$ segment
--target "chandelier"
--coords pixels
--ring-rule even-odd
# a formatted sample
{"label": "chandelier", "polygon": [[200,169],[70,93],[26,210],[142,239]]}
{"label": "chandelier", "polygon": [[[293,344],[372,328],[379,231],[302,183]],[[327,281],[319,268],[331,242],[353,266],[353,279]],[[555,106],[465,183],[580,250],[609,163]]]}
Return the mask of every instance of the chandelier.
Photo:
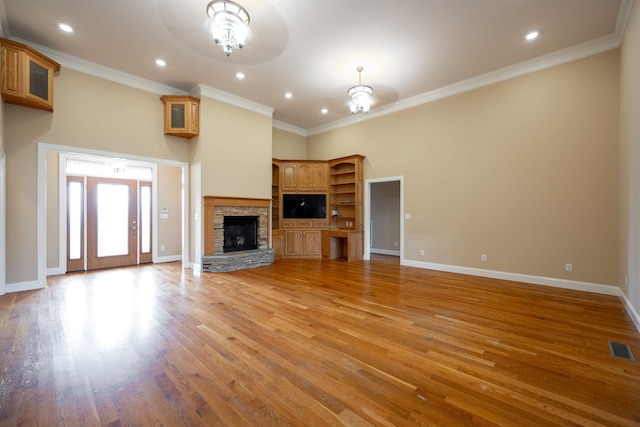
{"label": "chandelier", "polygon": [[359,84],[352,87],[347,91],[350,98],[348,104],[352,114],[355,114],[361,112],[365,114],[369,113],[370,106],[375,102],[375,98],[372,96],[373,88],[370,86],[361,84],[361,73],[363,70],[363,66],[359,66],[355,69],[359,72]]}
{"label": "chandelier", "polygon": [[233,1],[225,0],[213,0],[207,5],[206,10],[208,17],[206,24],[216,44],[222,47],[224,52],[227,57],[232,53],[232,49],[241,50],[250,34],[249,21],[250,23],[250,17],[247,11],[241,6]]}

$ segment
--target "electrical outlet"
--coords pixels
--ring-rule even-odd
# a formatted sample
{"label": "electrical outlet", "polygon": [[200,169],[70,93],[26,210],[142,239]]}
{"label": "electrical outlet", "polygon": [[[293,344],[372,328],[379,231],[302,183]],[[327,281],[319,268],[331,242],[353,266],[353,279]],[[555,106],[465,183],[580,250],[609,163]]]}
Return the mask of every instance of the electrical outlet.
{"label": "electrical outlet", "polygon": [[573,270],[572,264],[565,264],[565,271],[568,272],[572,272]]}
{"label": "electrical outlet", "polygon": [[481,261],[486,262],[487,260],[487,256],[486,254],[482,254],[481,257]]}
{"label": "electrical outlet", "polygon": [[396,240],[394,243],[395,248],[396,247],[398,247],[398,243]]}
{"label": "electrical outlet", "polygon": [[424,249],[420,249],[420,256],[424,256],[425,254],[425,253]]}
{"label": "electrical outlet", "polygon": [[160,246],[160,250],[161,252],[165,251],[165,246],[163,245]]}

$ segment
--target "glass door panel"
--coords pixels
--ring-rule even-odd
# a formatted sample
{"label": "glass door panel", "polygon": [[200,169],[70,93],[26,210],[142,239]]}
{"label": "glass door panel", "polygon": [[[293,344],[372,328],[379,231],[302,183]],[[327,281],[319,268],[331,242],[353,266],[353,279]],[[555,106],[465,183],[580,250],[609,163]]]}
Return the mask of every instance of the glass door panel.
{"label": "glass door panel", "polygon": [[128,255],[129,251],[129,186],[125,184],[105,183],[97,183],[96,188],[97,216],[97,257],[104,257],[120,255]]}
{"label": "glass door panel", "polygon": [[85,270],[84,245],[84,218],[85,214],[84,197],[84,177],[69,176],[67,179],[67,264],[66,271],[68,272]]}
{"label": "glass door panel", "polygon": [[152,184],[149,182],[140,182],[139,210],[140,216],[139,259],[139,263],[152,263],[152,217],[151,213],[152,209]]}
{"label": "glass door panel", "polygon": [[87,270],[124,266],[137,264],[137,236],[138,232],[137,221],[137,182],[132,180],[125,180],[87,177]]}

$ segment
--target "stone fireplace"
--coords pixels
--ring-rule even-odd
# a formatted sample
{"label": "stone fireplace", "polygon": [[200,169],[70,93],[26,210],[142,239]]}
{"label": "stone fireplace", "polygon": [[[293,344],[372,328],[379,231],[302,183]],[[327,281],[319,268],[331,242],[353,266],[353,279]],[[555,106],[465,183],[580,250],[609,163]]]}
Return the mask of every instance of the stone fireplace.
{"label": "stone fireplace", "polygon": [[231,271],[273,264],[273,250],[268,247],[270,227],[269,220],[270,199],[256,199],[204,196],[204,254],[201,261],[202,270],[214,272],[225,271]]}

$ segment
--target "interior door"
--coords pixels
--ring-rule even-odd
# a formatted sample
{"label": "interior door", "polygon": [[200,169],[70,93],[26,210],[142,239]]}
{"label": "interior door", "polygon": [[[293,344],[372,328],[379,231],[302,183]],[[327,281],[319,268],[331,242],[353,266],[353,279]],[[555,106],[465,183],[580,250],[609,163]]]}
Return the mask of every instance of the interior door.
{"label": "interior door", "polygon": [[128,180],[87,177],[87,270],[115,267],[119,267],[137,264],[138,252],[137,238],[138,228],[137,182],[133,180]]}

